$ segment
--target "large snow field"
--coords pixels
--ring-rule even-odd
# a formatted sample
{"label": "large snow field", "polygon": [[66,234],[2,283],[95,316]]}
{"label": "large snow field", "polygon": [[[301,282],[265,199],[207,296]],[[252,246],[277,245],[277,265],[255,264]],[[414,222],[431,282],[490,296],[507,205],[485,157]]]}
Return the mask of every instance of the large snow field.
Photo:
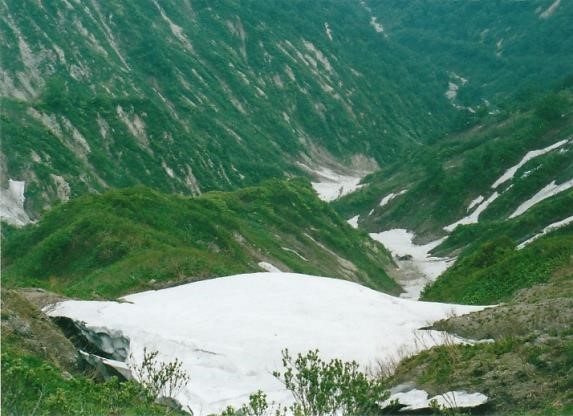
{"label": "large snow field", "polygon": [[291,398],[281,383],[272,376],[272,371],[281,369],[281,350],[287,347],[292,354],[318,348],[323,359],[338,358],[357,361],[364,367],[387,358],[394,358],[408,347],[411,352],[440,342],[440,333],[418,329],[453,313],[462,314],[482,309],[482,307],[420,302],[393,297],[344,280],[288,273],[254,273],[207,280],[156,291],[150,291],[127,296],[121,302],[101,301],[66,301],[46,309],[51,316],[64,316],[81,321],[96,332],[118,330],[130,339],[130,349],[136,362],[141,361],[143,348],[159,351],[161,359],[169,361],[179,358],[192,378],[188,385],[176,398],[199,416],[220,411],[228,405],[239,405],[247,400],[249,394],[261,389],[269,394],[270,399],[287,403]]}

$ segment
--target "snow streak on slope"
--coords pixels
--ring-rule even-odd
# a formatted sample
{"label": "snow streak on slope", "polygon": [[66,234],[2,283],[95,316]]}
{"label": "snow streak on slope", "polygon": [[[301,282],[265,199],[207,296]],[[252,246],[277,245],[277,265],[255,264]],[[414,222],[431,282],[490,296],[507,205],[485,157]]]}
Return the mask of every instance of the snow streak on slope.
{"label": "snow streak on slope", "polygon": [[[520,162],[510,168],[491,185],[491,189],[496,189],[502,184],[512,179],[518,170],[529,161],[561,147],[570,142],[571,138],[568,138],[555,143],[545,148],[536,150],[530,151],[522,158]],[[477,204],[476,209],[465,217],[445,227],[445,231],[451,232],[459,225],[473,224],[478,222],[480,214],[493,202],[498,198],[501,194],[496,191],[484,202],[484,197],[481,195],[470,203],[467,209],[468,213]],[[553,182],[528,201],[524,202],[510,217],[511,218],[520,214],[538,202],[571,187],[568,183],[557,186]]]}
{"label": "snow streak on slope", "polygon": [[499,178],[491,185],[492,189],[496,188],[503,183],[513,178],[518,169],[524,165],[530,160],[534,158],[538,157],[558,148],[566,144],[571,139],[565,139],[547,147],[543,149],[534,150],[527,153],[519,163],[510,168]]}
{"label": "snow streak on slope", "polygon": [[357,215],[347,220],[347,223],[352,227],[356,229],[358,228],[358,222],[360,215]]}
{"label": "snow streak on slope", "polygon": [[417,245],[413,243],[415,236],[413,233],[404,229],[393,229],[383,232],[370,234],[371,238],[382,243],[394,256],[395,261],[403,272],[401,278],[396,279],[405,291],[400,297],[411,299],[418,299],[422,290],[427,283],[433,281],[453,263],[453,259],[434,257],[429,255],[430,251],[439,245],[445,239],[443,238],[424,245]]}
{"label": "snow streak on slope", "polygon": [[549,184],[543,188],[531,198],[520,205],[508,218],[513,218],[518,216],[524,213],[530,208],[540,202],[559,193],[569,189],[573,187],[573,179],[570,180],[558,185],[553,181]]}
{"label": "snow streak on slope", "polygon": [[31,220],[24,209],[25,195],[24,197],[25,181],[17,181],[9,179],[8,189],[0,189],[0,218],[12,225],[19,226],[23,226],[31,222]]}
{"label": "snow streak on slope", "polygon": [[467,212],[471,211],[475,206],[483,202],[484,201],[484,197],[481,195],[478,196],[478,197],[471,201],[469,205],[468,204]]}
{"label": "snow streak on slope", "polygon": [[391,193],[387,195],[383,198],[382,199],[379,204],[380,207],[384,207],[386,205],[395,198],[402,195],[407,192],[407,189],[405,189],[397,193]]}
{"label": "snow streak on slope", "polygon": [[473,224],[478,222],[479,216],[488,206],[500,196],[499,192],[494,192],[488,199],[480,203],[477,207],[472,213],[465,217],[445,227],[444,226],[444,230],[451,232],[459,225]]}
{"label": "snow streak on slope", "polygon": [[[198,415],[220,412],[228,405],[238,405],[247,400],[249,394],[259,389],[268,392],[271,400],[286,402],[292,399],[284,386],[271,375],[272,371],[281,368],[280,351],[286,347],[294,354],[318,348],[322,357],[328,359],[336,357],[346,360],[356,360],[363,366],[396,354],[403,345],[413,345],[416,336],[429,332],[417,329],[452,313],[467,313],[484,307],[419,302],[396,298],[347,281],[287,273],[256,273],[208,280],[162,290],[145,292],[125,297],[124,302],[66,301],[53,306],[48,312],[51,316],[63,316],[85,322],[88,328],[118,330],[130,339],[130,349],[136,362],[141,360],[143,348],[159,350],[162,360],[180,359],[191,375],[191,382],[176,398]],[[434,342],[439,342],[439,333],[434,333],[437,337]]]}
{"label": "snow streak on slope", "polygon": [[552,231],[556,230],[569,224],[573,222],[573,216],[572,216],[551,224],[545,227],[543,230],[532,237],[524,241],[517,246],[517,249],[522,249],[522,248],[546,234]]}

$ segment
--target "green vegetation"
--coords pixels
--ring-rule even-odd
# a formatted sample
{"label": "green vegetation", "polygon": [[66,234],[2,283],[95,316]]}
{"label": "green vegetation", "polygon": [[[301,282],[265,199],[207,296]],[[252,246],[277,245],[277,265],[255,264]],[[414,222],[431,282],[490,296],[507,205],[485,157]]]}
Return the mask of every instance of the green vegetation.
{"label": "green vegetation", "polygon": [[[1,103],[4,163],[3,177],[27,180],[27,209],[35,218],[49,205],[70,195],[141,184],[160,191],[195,194],[199,191],[226,190],[255,184],[272,177],[301,173],[296,163],[306,157],[314,162],[326,153],[349,166],[356,154],[363,154],[386,166],[455,128],[464,128],[501,106],[510,95],[529,103],[571,71],[572,49],[569,27],[572,6],[562,3],[550,19],[539,18],[548,1],[447,4],[439,1],[341,2],[315,2],[284,0],[238,2],[221,0],[215,11],[208,0],[198,0],[181,4],[159,4],[150,0],[89,4],[24,2],[12,0],[2,3],[0,29],[6,73]],[[559,100],[548,100],[537,111],[542,120],[553,121],[558,116]],[[450,81],[458,84],[459,92],[453,103],[445,96]],[[384,28],[384,33],[374,28],[374,17]],[[465,85],[455,74],[468,79]]]}
{"label": "green vegetation", "polygon": [[283,270],[336,277],[357,281],[374,288],[396,293],[398,286],[384,273],[384,267],[392,267],[388,254],[381,245],[370,240],[365,233],[354,230],[325,203],[319,200],[307,181],[295,179],[288,181],[270,181],[260,186],[229,193],[213,192],[195,198],[165,195],[146,188],[137,188],[112,191],[99,195],[87,195],[57,207],[47,213],[39,223],[9,233],[3,248],[3,282],[5,286],[42,287],[70,296],[89,297],[113,297],[135,291],[207,278],[246,272],[263,271],[256,262],[269,261]]}
{"label": "green vegetation", "polygon": [[3,347],[2,360],[2,412],[8,415],[95,415],[111,414],[134,415],[150,414],[159,415],[183,415],[187,413],[155,404],[147,399],[147,395],[144,389],[138,384],[134,382],[120,382],[115,378],[102,382],[97,382],[84,375],[67,376],[51,365],[33,356],[22,354],[17,351],[7,350]]}
{"label": "green vegetation", "polygon": [[573,325],[573,262],[559,271],[554,273],[547,283],[535,285],[531,288],[522,290],[505,304],[468,315],[450,318],[434,324],[434,329],[445,330],[472,339],[493,339],[493,341],[474,345],[459,345],[451,344],[433,348],[403,361],[398,367],[391,382],[415,381],[417,385],[432,393],[453,390],[479,391],[491,398],[492,413],[504,415],[567,415],[573,411],[573,381],[570,370],[573,365],[573,345],[571,337]]}
{"label": "green vegetation", "polygon": [[51,296],[45,292],[33,291],[16,292],[2,288],[1,345],[2,354],[1,361],[1,404],[2,414],[11,415],[90,415],[97,416],[106,414],[137,415],[149,414],[160,415],[181,415],[185,413],[154,403],[155,397],[151,397],[148,390],[134,382],[120,382],[116,377],[103,382],[91,369],[85,369],[78,360],[76,349],[60,330],[37,307],[27,300],[25,296]]}
{"label": "green vegetation", "polygon": [[310,351],[304,355],[299,353],[296,358],[292,357],[287,350],[282,350],[283,373],[277,371],[273,373],[293,395],[295,402],[288,407],[281,407],[274,403],[268,403],[266,395],[260,391],[250,396],[250,401],[237,410],[229,406],[220,416],[237,416],[241,415],[262,416],[268,415],[283,416],[287,415],[304,416],[338,415],[349,416],[364,416],[381,414],[381,404],[388,396],[385,383],[378,379],[371,379],[358,370],[359,365],[355,362],[346,362],[336,359],[326,362],[320,358],[318,350]]}
{"label": "green vegetation", "polygon": [[493,304],[508,300],[520,289],[531,287],[537,284],[547,282],[554,272],[570,264],[573,253],[573,226],[570,225],[558,231],[534,241],[520,250],[516,250],[514,243],[508,237],[502,237],[485,243],[470,254],[459,259],[454,266],[449,269],[434,282],[424,289],[421,298],[426,300],[474,304]]}
{"label": "green vegetation", "polygon": [[[493,193],[491,186],[506,170],[519,162],[528,151],[541,149],[573,135],[573,94],[566,88],[558,92],[553,92],[526,108],[519,109],[515,108],[502,113],[485,117],[472,127],[450,135],[437,143],[419,150],[404,160],[366,178],[367,186],[333,203],[334,208],[347,218],[359,214],[363,215],[361,225],[368,230],[375,231],[394,227],[407,228],[423,235],[444,235],[442,228],[466,216],[469,203],[479,196],[487,198]],[[513,179],[501,185],[497,190],[501,194],[480,216],[480,226],[498,226],[493,221],[505,221],[519,205],[554,180],[559,184],[573,177],[573,148],[567,143],[560,151],[551,152],[531,160],[519,169]],[[538,106],[556,96],[560,97],[559,111],[563,116],[555,120],[545,121],[537,115]],[[537,223],[522,221],[522,234],[512,237],[521,239],[549,224],[542,215],[537,215]],[[405,189],[409,190],[383,207],[378,207],[380,200],[392,192],[396,193]],[[573,214],[573,205],[561,200],[558,206],[563,218]],[[557,213],[553,207],[551,217]]]}

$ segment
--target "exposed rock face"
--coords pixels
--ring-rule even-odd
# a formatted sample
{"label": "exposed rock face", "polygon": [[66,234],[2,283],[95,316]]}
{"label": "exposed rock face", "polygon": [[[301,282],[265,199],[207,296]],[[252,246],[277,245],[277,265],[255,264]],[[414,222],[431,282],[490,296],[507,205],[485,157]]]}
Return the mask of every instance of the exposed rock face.
{"label": "exposed rock face", "polygon": [[16,291],[2,288],[1,297],[2,320],[1,324],[3,345],[13,345],[18,349],[39,355],[59,367],[66,370],[72,370],[77,368],[77,352],[74,346],[41,310]]}

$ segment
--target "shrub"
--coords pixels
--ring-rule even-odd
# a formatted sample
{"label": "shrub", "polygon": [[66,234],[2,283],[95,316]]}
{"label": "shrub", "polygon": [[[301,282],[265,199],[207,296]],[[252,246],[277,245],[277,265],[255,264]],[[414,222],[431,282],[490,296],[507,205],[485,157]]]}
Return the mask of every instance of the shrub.
{"label": "shrub", "polygon": [[[143,387],[150,398],[155,399],[162,397],[174,397],[188,382],[190,378],[189,374],[182,368],[182,362],[176,358],[174,361],[166,363],[158,360],[158,351],[148,351],[144,347],[143,360],[140,365],[132,365],[131,369],[136,378]],[[133,363],[133,357],[131,356],[131,360]]]}
{"label": "shrub", "polygon": [[221,416],[283,416],[287,414],[298,416],[322,416],[329,415],[352,416],[365,416],[377,414],[381,414],[382,409],[381,404],[389,396],[381,380],[370,379],[359,370],[359,366],[355,361],[347,362],[337,359],[326,362],[319,357],[318,350],[310,351],[304,355],[299,354],[294,359],[285,348],[282,352],[282,362],[284,369],[282,373],[277,371],[272,374],[293,394],[295,403],[288,407],[282,407],[274,403],[268,403],[266,395],[260,391],[250,396],[249,404],[243,406],[237,410],[230,407],[223,412]]}

